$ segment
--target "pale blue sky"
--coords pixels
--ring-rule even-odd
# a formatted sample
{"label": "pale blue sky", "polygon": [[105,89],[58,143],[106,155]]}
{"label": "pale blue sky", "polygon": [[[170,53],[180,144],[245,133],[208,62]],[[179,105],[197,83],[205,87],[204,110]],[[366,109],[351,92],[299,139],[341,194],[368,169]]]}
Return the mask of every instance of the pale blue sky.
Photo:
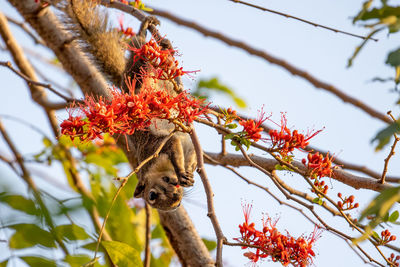
{"label": "pale blue sky", "polygon": [[[302,130],[326,128],[313,141],[313,145],[332,152],[342,159],[366,165],[379,172],[383,169],[383,161],[389,149],[376,153],[370,142],[376,133],[384,124],[326,92],[315,88],[304,80],[293,76],[285,70],[238,49],[229,47],[217,40],[204,37],[198,33],[161,19],[160,33],[167,35],[182,55],[180,59],[186,70],[201,70],[195,78],[206,78],[215,76],[231,87],[248,102],[250,108],[240,111],[254,116],[263,105],[265,112],[272,112],[274,120],[279,122],[280,112],[287,112],[288,126]],[[235,4],[229,1],[179,1],[153,0],[150,5],[164,9],[245,42],[283,59],[309,72],[320,79],[336,86],[348,94],[358,98],[383,113],[391,109],[398,116],[399,108],[393,104],[398,100],[398,94],[390,93],[391,84],[370,83],[371,78],[393,76],[393,71],[384,64],[387,52],[398,48],[398,36],[387,37],[386,32],[377,35],[379,42],[370,42],[359,55],[351,69],[346,68],[347,60],[361,40],[310,26],[296,21]],[[249,186],[231,173],[219,168],[207,166],[208,175],[211,181],[215,195],[216,212],[226,237],[230,239],[239,236],[238,226],[243,220],[241,205],[242,200],[254,201],[253,219],[261,224],[262,213],[281,217],[277,227],[283,231],[287,230],[294,235],[307,234],[314,229],[301,215],[277,204],[271,197],[256,188]],[[351,17],[357,13],[363,1],[295,0],[251,1],[263,6],[346,31],[364,35],[368,33],[365,29],[351,25]],[[0,69],[0,79],[2,83],[3,97],[0,101],[0,114],[12,114],[34,123],[49,133],[41,109],[31,103],[25,84],[6,69]],[[363,266],[362,261],[343,241],[325,231],[316,246],[317,255],[314,266]],[[211,238],[215,235],[205,209],[189,203],[194,202],[206,203],[200,179],[197,179],[195,186],[184,203],[201,235]],[[9,121],[4,122],[23,153],[35,152],[40,145],[39,136],[22,126]],[[359,195],[362,208],[375,194],[368,191],[350,189],[333,180],[327,179],[332,197],[338,192]],[[219,151],[219,138],[211,128],[199,127],[200,138],[206,151]],[[224,260],[227,266],[243,266],[248,262],[240,248],[224,247]],[[253,170],[242,168],[240,172],[277,192],[270,180]],[[306,188],[300,177],[286,173],[283,177],[289,184]],[[400,175],[400,159],[397,154],[390,163],[389,174]],[[333,220],[330,215],[323,213],[327,221],[352,235],[357,235],[345,227],[341,220]],[[214,105],[231,106],[231,102],[224,97],[216,96],[212,100]],[[17,30],[15,34],[24,45],[33,49],[37,48]],[[15,14],[6,1],[0,0],[1,10],[8,14]],[[134,29],[139,25],[136,20],[125,15],[125,19]],[[188,89],[195,85],[195,81],[183,78]],[[0,53],[0,60],[8,60],[8,54]],[[266,261],[260,266],[280,266]],[[6,151],[4,144],[0,142],[0,153]],[[6,167],[2,163],[1,170],[7,174]],[[63,78],[53,74],[61,82],[66,82]],[[65,114],[60,112],[59,119],[65,118]],[[374,250],[371,255],[377,256]]]}

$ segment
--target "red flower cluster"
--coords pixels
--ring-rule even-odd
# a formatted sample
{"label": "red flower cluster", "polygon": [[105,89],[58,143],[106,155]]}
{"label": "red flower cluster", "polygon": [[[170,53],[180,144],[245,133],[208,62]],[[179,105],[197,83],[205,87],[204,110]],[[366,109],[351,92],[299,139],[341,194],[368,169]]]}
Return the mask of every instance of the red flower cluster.
{"label": "red flower cluster", "polygon": [[153,39],[152,39],[140,48],[130,47],[128,48],[135,53],[133,60],[136,61],[141,59],[149,63],[154,69],[154,78],[162,80],[170,80],[191,72],[183,70],[182,66],[178,68],[178,61],[174,59],[173,54],[176,52],[173,50],[163,50],[161,46]]}
{"label": "red flower cluster", "polygon": [[385,229],[387,230],[382,231],[381,233],[381,237],[380,244],[383,245],[395,240],[396,240],[396,236],[391,234],[389,230]]}
{"label": "red flower cluster", "polygon": [[85,105],[81,105],[80,109],[86,118],[79,116],[73,117],[70,111],[69,118],[61,123],[62,134],[69,135],[71,139],[78,137],[82,140],[92,140],[96,138],[101,138],[101,134],[108,133],[112,135],[117,134],[126,134],[131,135],[137,130],[143,130],[150,126],[152,119],[163,119],[182,124],[186,124],[191,123],[196,117],[205,113],[207,109],[202,106],[203,101],[190,97],[185,91],[176,96],[169,95],[164,91],[156,91],[148,89],[142,89],[140,93],[136,95],[121,92],[116,89],[112,89],[113,96],[111,100],[106,100],[101,97],[97,100],[92,97],[87,97],[85,101]]}
{"label": "red flower cluster", "polygon": [[265,111],[261,110],[257,119],[256,120],[250,119],[246,120],[239,118],[239,124],[243,126],[243,132],[245,132],[245,134],[244,138],[248,139],[252,139],[254,142],[258,142],[261,138],[261,132],[264,130],[260,126],[263,122],[269,118],[265,116]]}
{"label": "red flower cluster", "polygon": [[355,198],[354,195],[352,195],[348,197],[343,198],[341,193],[338,193],[338,197],[342,200],[340,201],[338,201],[337,206],[342,210],[349,210],[354,209],[359,207],[359,203],[354,203]]}
{"label": "red flower cluster", "polygon": [[296,130],[292,132],[287,126],[287,120],[284,114],[282,112],[280,130],[270,130],[269,133],[271,140],[272,144],[272,148],[277,150],[284,158],[287,154],[295,149],[300,149],[304,150],[309,143],[308,141],[323,130],[317,131],[313,133],[309,133],[305,136],[301,134]]}
{"label": "red flower cluster", "polygon": [[[250,251],[243,254],[254,263],[261,259],[271,257],[272,261],[276,262],[279,261],[282,265],[286,266],[290,264],[294,266],[304,267],[312,263],[312,257],[316,257],[312,248],[315,242],[318,238],[320,234],[317,227],[315,228],[313,233],[307,238],[302,237],[294,238],[288,234],[284,235],[279,232],[276,227],[277,221],[273,222],[270,217],[263,221],[263,230],[261,231],[255,229],[255,223],[249,223],[249,219],[252,206],[249,203],[243,206],[245,221],[240,227],[241,238],[235,239],[247,245],[257,246],[255,253]],[[247,246],[243,246],[242,249],[252,249]]]}
{"label": "red flower cluster", "polygon": [[332,176],[332,164],[333,156],[329,157],[329,153],[328,153],[325,158],[321,153],[317,152],[314,154],[310,152],[307,157],[308,161],[305,159],[302,160],[302,163],[307,166],[310,171],[313,178],[330,177]]}

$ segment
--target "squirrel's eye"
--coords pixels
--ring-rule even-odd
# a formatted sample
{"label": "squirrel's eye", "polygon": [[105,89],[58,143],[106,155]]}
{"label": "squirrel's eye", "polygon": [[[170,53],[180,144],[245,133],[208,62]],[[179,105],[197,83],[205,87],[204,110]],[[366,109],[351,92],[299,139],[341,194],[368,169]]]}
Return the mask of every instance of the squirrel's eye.
{"label": "squirrel's eye", "polygon": [[150,191],[149,194],[149,201],[152,202],[153,202],[157,199],[158,195],[156,192],[152,191]]}
{"label": "squirrel's eye", "polygon": [[171,182],[170,181],[170,178],[168,176],[164,176],[163,178],[162,176],[162,180],[167,183]]}

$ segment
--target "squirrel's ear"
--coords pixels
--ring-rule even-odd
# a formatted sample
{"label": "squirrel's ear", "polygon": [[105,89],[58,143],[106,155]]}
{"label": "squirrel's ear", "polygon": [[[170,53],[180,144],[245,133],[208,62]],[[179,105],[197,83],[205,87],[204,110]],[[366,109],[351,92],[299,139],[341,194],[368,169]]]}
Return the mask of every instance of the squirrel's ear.
{"label": "squirrel's ear", "polygon": [[143,193],[145,188],[145,184],[144,183],[139,181],[134,192],[134,195],[132,195],[136,198],[139,198],[143,197]]}

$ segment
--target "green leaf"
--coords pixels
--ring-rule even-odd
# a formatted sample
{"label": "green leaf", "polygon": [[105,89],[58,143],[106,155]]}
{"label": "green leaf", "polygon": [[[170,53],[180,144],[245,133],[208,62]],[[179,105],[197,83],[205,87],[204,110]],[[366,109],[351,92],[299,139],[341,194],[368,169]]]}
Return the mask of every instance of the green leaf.
{"label": "green leaf", "polygon": [[201,95],[201,91],[204,91],[204,89],[213,90],[217,92],[223,93],[224,95],[228,96],[234,101],[237,106],[241,108],[245,108],[247,105],[245,101],[243,99],[236,95],[236,93],[231,89],[225,85],[224,85],[218,80],[219,79],[215,77],[208,80],[204,80],[204,79],[200,80],[197,86],[196,93],[200,95]]}
{"label": "green leaf", "polygon": [[321,198],[317,197],[312,200],[312,201],[317,204],[322,205],[323,204],[323,200]]}
{"label": "green leaf", "polygon": [[52,140],[50,140],[47,138],[43,138],[42,143],[43,141],[44,146],[47,148],[52,146],[53,145],[51,141]]}
{"label": "green leaf", "polygon": [[0,263],[0,267],[7,267],[7,266],[9,259],[7,259],[1,262]]}
{"label": "green leaf", "polygon": [[354,17],[353,22],[354,23],[362,18],[365,13],[367,12],[371,5],[374,0],[367,0],[363,3],[363,7],[358,14]]}
{"label": "green leaf", "polygon": [[[64,262],[68,263],[71,267],[80,267],[90,262],[92,259],[90,256],[81,254],[77,254],[79,255],[66,255],[64,259]],[[99,266],[99,264],[97,262],[93,265],[95,266]]]}
{"label": "green leaf", "polygon": [[397,210],[393,212],[390,216],[388,220],[388,221],[394,223],[392,222],[396,222],[399,217],[399,213]]}
{"label": "green leaf", "polygon": [[372,235],[376,240],[380,240],[380,237],[378,233],[374,231],[373,230]]}
{"label": "green leaf", "polygon": [[396,50],[389,53],[386,62],[386,64],[390,65],[394,67],[400,66],[400,48]]}
{"label": "green leaf", "polygon": [[400,187],[392,187],[394,188],[389,188],[381,192],[367,207],[362,213],[360,219],[360,221],[369,215],[375,215],[377,219],[378,218],[383,218],[385,215],[393,205],[395,203],[399,200],[400,200]]}
{"label": "green leaf", "polygon": [[384,221],[385,217],[389,212],[389,211],[396,202],[400,201],[400,187],[392,187],[394,188],[389,188],[381,192],[367,207],[361,214],[359,221],[363,220],[366,216],[373,215],[374,217],[365,228],[364,234],[353,241],[353,243],[357,243],[362,241],[368,238],[372,233],[374,228],[379,224]]}
{"label": "green leaf", "polygon": [[89,238],[90,237],[85,231],[83,228],[75,224],[72,224],[68,225],[60,225],[58,226],[54,229],[57,236],[61,239],[69,241],[81,240],[85,240]]}
{"label": "green leaf", "polygon": [[237,128],[237,124],[236,123],[232,123],[225,126],[230,129],[234,129]]}
{"label": "green leaf", "polygon": [[24,196],[18,195],[2,195],[4,196],[0,196],[0,201],[3,202],[8,205],[12,208],[16,210],[24,212],[30,215],[35,215],[35,216],[40,214],[40,212],[37,208],[34,201],[30,199],[25,198]]}
{"label": "green leaf", "polygon": [[399,133],[400,131],[400,126],[399,122],[395,122],[378,132],[376,136],[371,140],[371,143],[375,141],[378,141],[378,143],[375,149],[377,151],[381,150],[383,147],[389,143],[394,133]]}
{"label": "green leaf", "polygon": [[276,170],[285,170],[285,167],[287,166],[283,166],[279,164],[276,164],[275,167]]}
{"label": "green leaf", "polygon": [[164,231],[161,225],[159,224],[157,224],[155,228],[152,230],[151,237],[152,239],[163,238],[165,235]]}
{"label": "green leaf", "polygon": [[247,107],[247,103],[244,101],[245,100],[241,98],[236,96],[234,96],[232,97],[236,105],[240,108],[245,108]]}
{"label": "green leaf", "polygon": [[276,170],[285,171],[293,171],[292,169],[284,165],[276,164],[275,167]]}
{"label": "green leaf", "polygon": [[107,252],[111,259],[113,263],[114,264],[120,266],[129,267],[133,267],[142,266],[142,262],[140,257],[140,253],[136,250],[127,244],[116,241],[102,241],[101,243]]}
{"label": "green leaf", "polygon": [[226,135],[225,135],[224,139],[227,140],[231,139],[236,136],[236,133],[230,133]]}
{"label": "green leaf", "polygon": [[[97,242],[93,242],[86,244],[80,247],[91,251],[96,251],[97,246]],[[102,246],[99,246],[99,247],[98,251],[101,252],[105,253],[103,252],[105,252]]]}
{"label": "green leaf", "polygon": [[364,13],[359,19],[359,20],[366,21],[372,19],[379,19],[381,20],[388,17],[393,16],[399,17],[400,15],[400,7],[396,7],[387,6],[380,8],[373,8],[372,10],[364,12]]}
{"label": "green leaf", "polygon": [[348,62],[347,67],[351,67],[353,63],[354,60],[362,49],[370,39],[371,38],[377,33],[383,29],[384,28],[378,28],[378,29],[371,31],[362,42],[359,46],[357,46],[353,53],[353,54],[348,60]]}
{"label": "green leaf", "polygon": [[210,251],[214,250],[217,246],[217,243],[215,241],[206,239],[204,238],[202,238],[203,241],[208,250]]}
{"label": "green leaf", "polygon": [[21,249],[31,247],[36,245],[40,245],[45,247],[54,248],[56,247],[53,237],[51,233],[42,229],[36,225],[32,224],[16,224],[17,225],[8,226],[16,231],[11,237],[9,242],[10,248]]}
{"label": "green leaf", "polygon": [[55,267],[57,266],[55,261],[43,257],[37,256],[26,256],[24,257],[20,257],[21,261],[22,260],[30,266],[35,267],[39,266],[42,267]]}
{"label": "green leaf", "polygon": [[247,139],[243,138],[241,139],[241,143],[247,147],[248,150],[251,145],[251,142]]}

